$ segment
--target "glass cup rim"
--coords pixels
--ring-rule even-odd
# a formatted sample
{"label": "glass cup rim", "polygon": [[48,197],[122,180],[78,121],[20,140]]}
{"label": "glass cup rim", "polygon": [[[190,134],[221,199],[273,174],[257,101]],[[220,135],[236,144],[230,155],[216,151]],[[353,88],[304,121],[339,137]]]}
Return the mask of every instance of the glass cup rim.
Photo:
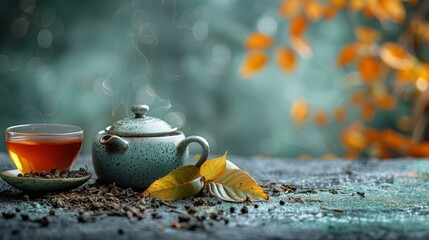
{"label": "glass cup rim", "polygon": [[[6,128],[5,132],[8,133],[31,136],[54,136],[52,137],[59,136],[71,136],[82,135],[84,130],[82,127],[76,125],[66,124],[62,124],[40,123],[32,123],[30,124],[24,124],[11,126],[7,128]],[[40,132],[35,132],[21,131],[17,129],[21,128],[30,127],[35,127],[35,126],[39,127],[46,126],[67,127],[74,128],[77,130],[71,131],[66,131],[58,133],[47,133],[42,131]]]}

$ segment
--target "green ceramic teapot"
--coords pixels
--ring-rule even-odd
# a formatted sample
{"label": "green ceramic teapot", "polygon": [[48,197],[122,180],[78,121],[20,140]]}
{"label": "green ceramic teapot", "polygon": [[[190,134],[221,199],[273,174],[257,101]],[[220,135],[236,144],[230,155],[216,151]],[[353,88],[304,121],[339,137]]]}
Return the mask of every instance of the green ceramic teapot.
{"label": "green ceramic teapot", "polygon": [[199,168],[206,160],[209,153],[209,146],[207,142],[204,138],[197,136],[192,136],[186,137],[183,133],[172,127],[163,120],[145,115],[149,110],[148,105],[134,105],[131,109],[135,116],[130,118],[123,119],[116,122],[102,131],[98,132],[92,146],[92,158],[95,171],[98,177],[98,181],[105,183],[111,183],[115,182],[117,186],[125,188],[129,187],[140,191],[145,189],[156,180],[164,176],[173,170],[183,165],[188,156],[188,145],[194,142],[200,144],[202,149],[201,159],[195,164]]}

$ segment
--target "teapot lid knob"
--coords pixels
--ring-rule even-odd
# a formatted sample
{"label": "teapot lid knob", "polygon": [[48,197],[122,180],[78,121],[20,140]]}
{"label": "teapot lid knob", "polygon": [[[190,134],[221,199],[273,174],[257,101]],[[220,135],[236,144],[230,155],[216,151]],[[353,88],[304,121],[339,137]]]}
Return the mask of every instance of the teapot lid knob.
{"label": "teapot lid knob", "polygon": [[135,114],[135,118],[144,118],[149,110],[149,106],[145,105],[134,105],[131,107],[131,111]]}

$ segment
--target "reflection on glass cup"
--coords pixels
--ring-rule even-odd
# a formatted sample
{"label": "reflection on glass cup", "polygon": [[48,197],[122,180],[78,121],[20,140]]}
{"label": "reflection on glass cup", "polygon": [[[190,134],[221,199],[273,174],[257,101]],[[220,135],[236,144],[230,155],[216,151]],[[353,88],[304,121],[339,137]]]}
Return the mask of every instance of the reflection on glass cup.
{"label": "reflection on glass cup", "polygon": [[22,173],[39,172],[43,171],[48,172],[54,169],[62,171],[70,168],[76,160],[82,147],[83,137],[83,129],[77,126],[58,124],[27,124],[23,125],[13,126],[6,129],[6,143],[9,155],[16,166]]}

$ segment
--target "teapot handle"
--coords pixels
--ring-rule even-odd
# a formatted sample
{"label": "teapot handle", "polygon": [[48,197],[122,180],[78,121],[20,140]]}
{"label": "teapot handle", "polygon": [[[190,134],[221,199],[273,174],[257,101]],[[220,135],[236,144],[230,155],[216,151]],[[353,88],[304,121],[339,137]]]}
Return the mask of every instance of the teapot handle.
{"label": "teapot handle", "polygon": [[202,148],[202,153],[200,158],[196,164],[194,165],[199,168],[207,159],[209,154],[209,145],[207,141],[203,138],[199,136],[188,136],[178,144],[178,149],[185,151],[189,144],[194,142],[199,144]]}

